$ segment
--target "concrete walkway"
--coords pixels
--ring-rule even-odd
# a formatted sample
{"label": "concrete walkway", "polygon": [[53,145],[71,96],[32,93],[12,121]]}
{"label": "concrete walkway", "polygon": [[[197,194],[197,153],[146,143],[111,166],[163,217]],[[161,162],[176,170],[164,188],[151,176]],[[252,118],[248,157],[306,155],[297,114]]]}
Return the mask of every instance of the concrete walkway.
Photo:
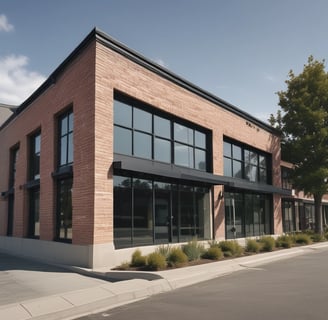
{"label": "concrete walkway", "polygon": [[238,258],[189,267],[158,272],[130,272],[110,271],[106,269],[92,270],[77,268],[71,268],[49,265],[0,253],[0,320],[17,320],[38,319],[54,320],[73,319],[80,316],[112,308],[157,294],[211,279],[238,271],[256,267],[270,262],[293,257],[314,250],[323,250],[328,248],[328,242],[317,244]]}

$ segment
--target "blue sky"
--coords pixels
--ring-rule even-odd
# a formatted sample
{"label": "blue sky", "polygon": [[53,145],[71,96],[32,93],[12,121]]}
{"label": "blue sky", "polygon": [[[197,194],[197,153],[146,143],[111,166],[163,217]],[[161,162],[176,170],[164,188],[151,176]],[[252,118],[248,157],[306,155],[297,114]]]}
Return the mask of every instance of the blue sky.
{"label": "blue sky", "polygon": [[150,0],[1,0],[0,7],[0,103],[20,104],[43,82],[95,26],[136,51],[161,64],[173,72],[264,121],[279,108],[276,92],[285,89],[285,81],[291,68],[297,73],[301,72],[311,53],[317,60],[328,59],[328,17],[328,0]]}

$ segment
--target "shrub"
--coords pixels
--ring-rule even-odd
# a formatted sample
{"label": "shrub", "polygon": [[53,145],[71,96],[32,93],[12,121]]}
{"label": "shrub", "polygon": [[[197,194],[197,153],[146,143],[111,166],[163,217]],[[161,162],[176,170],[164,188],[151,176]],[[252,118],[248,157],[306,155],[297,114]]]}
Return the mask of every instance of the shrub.
{"label": "shrub", "polygon": [[136,249],[132,255],[131,264],[132,267],[142,267],[146,266],[147,258],[144,256],[142,256],[141,252],[138,248],[137,251]]}
{"label": "shrub", "polygon": [[273,237],[269,236],[262,236],[259,241],[261,245],[261,251],[270,252],[271,250],[272,252],[275,247],[275,239]]}
{"label": "shrub", "polygon": [[188,262],[188,258],[181,248],[172,248],[168,256],[168,265],[174,267],[178,267]]}
{"label": "shrub", "polygon": [[235,240],[226,240],[224,241],[220,241],[218,245],[219,247],[222,251],[225,257],[227,257],[240,256],[243,252],[243,247]]}
{"label": "shrub", "polygon": [[301,244],[306,245],[311,243],[311,239],[309,235],[304,233],[299,233],[301,234],[296,234],[295,237],[295,241],[297,244]]}
{"label": "shrub", "polygon": [[164,259],[167,259],[169,255],[171,248],[169,245],[159,245],[161,246],[157,247],[155,252],[159,253],[160,254],[166,258]]}
{"label": "shrub", "polygon": [[182,249],[188,258],[189,261],[199,260],[205,250],[204,245],[201,244],[196,241],[198,240],[193,240],[182,246]]}
{"label": "shrub", "polygon": [[205,259],[216,260],[220,260],[223,256],[222,250],[217,246],[212,246],[205,251],[202,256]]}
{"label": "shrub", "polygon": [[328,240],[328,233],[327,231],[324,235],[325,239]]}
{"label": "shrub", "polygon": [[288,248],[292,247],[293,243],[293,237],[292,237],[288,235],[281,235],[283,236],[279,236],[276,240],[276,245],[277,247]]}
{"label": "shrub", "polygon": [[219,247],[219,243],[215,240],[212,240],[208,241],[209,248],[210,247]]}
{"label": "shrub", "polygon": [[147,258],[147,265],[150,270],[160,270],[165,268],[166,266],[166,261],[165,257],[161,254],[157,252],[152,252],[154,253],[150,253]]}
{"label": "shrub", "polygon": [[315,242],[320,242],[325,240],[323,239],[325,239],[323,235],[316,233],[314,233],[311,237],[312,241]]}
{"label": "shrub", "polygon": [[245,251],[247,252],[251,252],[258,253],[260,251],[261,247],[261,246],[256,240],[252,239],[248,239],[246,240],[246,244]]}
{"label": "shrub", "polygon": [[130,267],[130,263],[126,261],[122,263],[120,264],[122,265],[120,265],[114,269],[118,270],[128,270]]}

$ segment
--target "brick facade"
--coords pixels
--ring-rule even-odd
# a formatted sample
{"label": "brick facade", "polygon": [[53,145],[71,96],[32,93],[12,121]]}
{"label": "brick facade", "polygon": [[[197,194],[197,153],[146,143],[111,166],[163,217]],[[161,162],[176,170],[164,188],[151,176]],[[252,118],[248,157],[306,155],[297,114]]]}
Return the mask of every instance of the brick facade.
{"label": "brick facade", "polygon": [[[0,129],[0,191],[8,190],[10,149],[19,144],[19,152],[15,185],[14,238],[23,238],[27,236],[28,220],[28,200],[26,187],[28,167],[28,136],[36,130],[41,128],[40,209],[40,240],[31,240],[36,242],[53,240],[55,227],[55,183],[52,174],[56,169],[56,117],[69,106],[73,106],[74,118],[74,161],[73,172],[74,176],[72,201],[73,209],[73,232],[72,245],[88,248],[81,260],[81,265],[95,266],[105,262],[96,262],[95,252],[107,244],[112,247],[102,252],[112,252],[113,242],[113,140],[113,92],[117,90],[166,112],[206,128],[212,132],[212,144],[213,174],[223,176],[223,137],[228,137],[272,155],[273,185],[279,189],[281,185],[280,168],[280,138],[275,132],[255,119],[246,117],[237,109],[228,110],[206,96],[206,93],[202,96],[148,68],[143,66],[146,62],[142,61],[138,63],[103,43],[111,40],[96,41],[97,37],[104,38],[96,30],[92,37],[88,36],[83,45],[72,57],[68,63],[64,63],[55,74],[54,82],[40,93],[25,102],[24,109],[8,124]],[[212,188],[213,195],[214,239],[225,239],[224,200],[217,197],[223,190],[223,186],[217,185]],[[282,233],[280,194],[273,194],[273,226],[275,235]],[[6,239],[7,211],[7,201],[3,197],[0,201],[0,235]]]}

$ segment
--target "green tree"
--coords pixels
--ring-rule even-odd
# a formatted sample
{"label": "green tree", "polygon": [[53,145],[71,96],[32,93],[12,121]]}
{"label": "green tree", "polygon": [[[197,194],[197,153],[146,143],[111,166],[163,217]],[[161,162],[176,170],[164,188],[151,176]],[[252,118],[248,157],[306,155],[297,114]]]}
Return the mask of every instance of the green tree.
{"label": "green tree", "polygon": [[303,70],[299,75],[295,75],[293,71],[289,71],[289,79],[285,81],[287,85],[287,90],[278,92],[279,100],[279,104],[283,112],[278,111],[277,116],[271,115],[270,123],[282,131],[282,152],[284,159],[293,163],[295,167],[291,178],[296,189],[300,190],[304,190],[305,193],[313,196],[315,205],[315,231],[318,233],[323,233],[323,228],[321,208],[323,195],[327,192],[328,164],[328,74],[325,70],[324,60],[319,62],[310,56]]}

